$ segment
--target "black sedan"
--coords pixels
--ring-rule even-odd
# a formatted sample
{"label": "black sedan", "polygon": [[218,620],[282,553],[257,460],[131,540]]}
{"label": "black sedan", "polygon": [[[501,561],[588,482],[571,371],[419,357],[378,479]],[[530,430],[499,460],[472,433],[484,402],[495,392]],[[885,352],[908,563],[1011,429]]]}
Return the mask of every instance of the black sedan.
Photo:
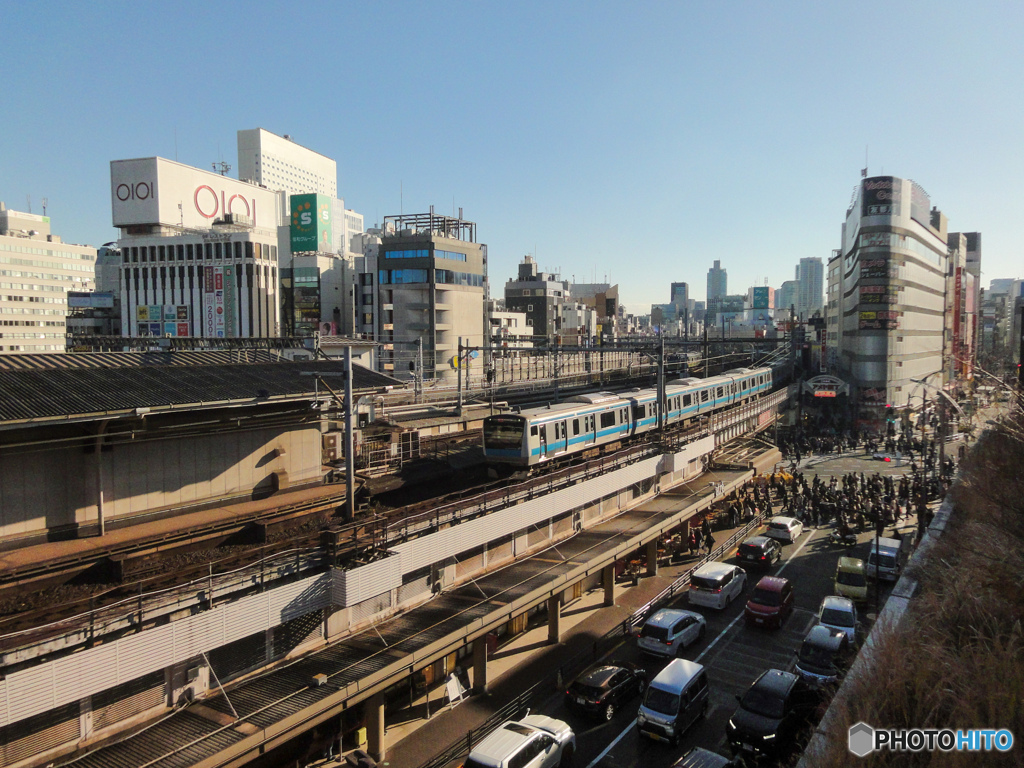
{"label": "black sedan", "polygon": [[771,669],[762,674],[739,700],[739,706],[727,724],[727,737],[734,755],[758,757],[780,757],[783,749],[793,745],[794,737],[809,719],[817,702],[817,694],[795,674],[781,670]]}
{"label": "black sedan", "polygon": [[566,704],[570,708],[607,721],[612,719],[617,709],[624,703],[642,693],[646,684],[646,672],[632,663],[624,663],[618,664],[601,664],[590,667],[568,686],[565,695]]}

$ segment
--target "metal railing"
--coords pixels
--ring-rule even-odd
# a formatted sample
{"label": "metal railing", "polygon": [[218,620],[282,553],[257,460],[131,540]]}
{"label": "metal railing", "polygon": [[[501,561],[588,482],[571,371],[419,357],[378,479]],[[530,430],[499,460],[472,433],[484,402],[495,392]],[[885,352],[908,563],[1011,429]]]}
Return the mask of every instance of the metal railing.
{"label": "metal railing", "polygon": [[[594,641],[589,648],[578,653],[557,668],[557,679],[569,682],[589,664],[595,661],[620,642],[622,638],[632,636],[636,627],[643,623],[650,614],[667,603],[684,589],[688,588],[692,571],[704,564],[718,559],[761,526],[767,515],[761,512],[735,532],[723,543],[714,547],[711,553],[704,556],[690,569],[619,625]],[[544,680],[528,688],[478,726],[452,742],[442,751],[418,766],[418,768],[442,768],[468,755],[473,747],[507,720],[516,718],[530,704],[539,703],[550,694],[551,680]]]}

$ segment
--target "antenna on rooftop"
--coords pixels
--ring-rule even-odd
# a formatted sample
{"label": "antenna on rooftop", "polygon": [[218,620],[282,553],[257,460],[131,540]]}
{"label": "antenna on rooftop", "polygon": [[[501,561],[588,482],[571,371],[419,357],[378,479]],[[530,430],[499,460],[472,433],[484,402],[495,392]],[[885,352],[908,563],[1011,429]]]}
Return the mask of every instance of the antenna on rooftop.
{"label": "antenna on rooftop", "polygon": [[231,170],[231,166],[224,161],[220,161],[212,163],[212,168],[214,172],[224,176]]}
{"label": "antenna on rooftop", "polygon": [[47,197],[43,197],[42,200],[42,215],[45,217],[47,213],[48,199]]}

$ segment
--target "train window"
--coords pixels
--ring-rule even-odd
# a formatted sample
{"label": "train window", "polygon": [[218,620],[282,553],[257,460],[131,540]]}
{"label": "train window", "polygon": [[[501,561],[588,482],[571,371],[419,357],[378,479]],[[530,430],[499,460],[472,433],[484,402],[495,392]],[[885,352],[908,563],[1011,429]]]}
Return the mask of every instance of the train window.
{"label": "train window", "polygon": [[704,403],[708,401],[708,391],[706,388],[705,390],[701,390],[700,394],[701,398],[701,402]]}
{"label": "train window", "polygon": [[741,384],[741,388],[742,390],[746,390],[747,388],[747,382],[745,379]]}
{"label": "train window", "polygon": [[580,434],[580,423],[579,419],[574,419],[572,423],[573,425],[573,435],[575,436]]}
{"label": "train window", "polygon": [[683,397],[683,402],[684,406],[690,406],[692,403],[692,395],[690,394],[685,394]]}
{"label": "train window", "polygon": [[717,390],[717,397],[721,399],[724,395],[724,388],[722,387],[718,387]]}
{"label": "train window", "polygon": [[613,427],[615,424],[615,412],[605,413],[600,414],[601,420],[601,428]]}
{"label": "train window", "polygon": [[644,418],[645,414],[645,406],[636,404],[633,404],[633,415],[634,421],[638,421]]}
{"label": "train window", "polygon": [[536,425],[532,425],[531,428],[530,433],[533,437],[538,435],[538,426]]}

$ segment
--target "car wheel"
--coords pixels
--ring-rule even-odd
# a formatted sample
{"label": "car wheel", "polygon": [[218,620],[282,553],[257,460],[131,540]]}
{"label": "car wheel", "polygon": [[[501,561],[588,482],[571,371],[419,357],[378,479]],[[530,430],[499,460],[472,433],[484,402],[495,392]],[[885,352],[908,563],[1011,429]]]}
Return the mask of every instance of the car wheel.
{"label": "car wheel", "polygon": [[559,764],[560,768],[568,768],[572,765],[574,756],[573,744],[568,744],[563,751],[561,757]]}
{"label": "car wheel", "polygon": [[613,719],[615,713],[615,709],[613,703],[608,703],[605,707],[603,711],[603,716],[605,721],[609,721]]}

